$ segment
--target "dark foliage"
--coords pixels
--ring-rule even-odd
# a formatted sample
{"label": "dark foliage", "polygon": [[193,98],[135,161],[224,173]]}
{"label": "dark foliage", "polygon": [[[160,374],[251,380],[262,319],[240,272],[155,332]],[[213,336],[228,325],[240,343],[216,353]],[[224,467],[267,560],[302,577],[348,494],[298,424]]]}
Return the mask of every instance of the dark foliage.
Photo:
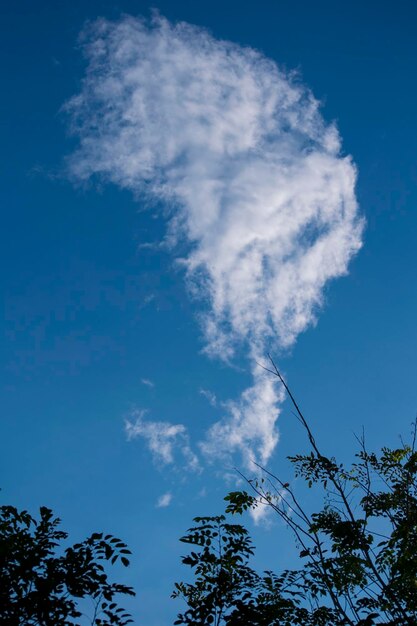
{"label": "dark foliage", "polygon": [[[20,512],[13,506],[1,506],[0,511],[0,624],[6,626],[76,626],[87,623],[97,626],[124,626],[131,622],[130,616],[114,601],[118,594],[134,595],[133,589],[124,585],[110,582],[103,566],[107,560],[112,564],[119,560],[127,567],[130,552],[122,541],[112,536],[95,533],[85,540],[64,550],[61,546],[63,540],[67,539],[67,533],[59,529],[60,520],[54,517],[51,510],[45,507],[40,508],[40,519],[36,520],[25,511]],[[91,599],[92,615],[87,618],[80,609],[82,599]]]}
{"label": "dark foliage", "polygon": [[297,572],[286,571],[279,576],[269,571],[260,576],[249,565],[249,559],[254,550],[247,531],[243,526],[226,522],[226,516],[195,518],[196,525],[180,541],[194,545],[198,550],[183,558],[183,563],[193,568],[195,583],[176,583],[173,597],[181,597],[186,600],[188,607],[186,611],[179,615],[175,624],[200,625],[212,625],[227,624],[231,626],[247,626],[252,624],[262,626],[276,624],[288,625],[293,624],[311,626],[330,623],[323,619],[332,615],[331,609],[320,609],[310,612],[302,606],[303,592],[303,585]]}

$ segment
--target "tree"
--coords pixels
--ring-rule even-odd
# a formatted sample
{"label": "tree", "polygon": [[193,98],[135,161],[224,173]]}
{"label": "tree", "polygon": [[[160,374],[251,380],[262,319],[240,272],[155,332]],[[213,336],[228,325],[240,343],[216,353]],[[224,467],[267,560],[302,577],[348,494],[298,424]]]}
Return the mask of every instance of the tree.
{"label": "tree", "polygon": [[109,581],[103,565],[107,560],[112,564],[119,560],[128,567],[130,551],[120,539],[100,533],[95,533],[82,542],[63,549],[60,543],[68,537],[67,533],[59,529],[60,520],[54,517],[50,509],[41,506],[39,520],[34,519],[27,511],[18,511],[14,506],[0,506],[0,624],[6,626],[73,626],[86,622],[80,606],[84,599],[91,599],[93,610],[88,622],[97,626],[124,626],[131,622],[130,615],[117,605],[114,599],[118,594],[135,595],[131,587]]}
{"label": "tree", "polygon": [[178,616],[177,624],[252,625],[371,626],[376,625],[417,626],[417,480],[416,423],[410,445],[403,442],[398,449],[383,448],[379,454],[367,451],[364,438],[358,438],[359,449],[352,465],[348,468],[321,453],[308,423],[280,373],[271,359],[273,373],[283,384],[293,404],[296,415],[306,432],[311,449],[309,454],[290,457],[296,476],[302,478],[310,488],[321,489],[322,509],[311,513],[302,505],[295,490],[290,484],[264,469],[261,477],[248,481],[252,491],[234,491],[227,496],[227,513],[241,514],[253,507],[266,506],[273,510],[291,530],[299,550],[300,566],[277,575],[269,572],[260,575],[250,568],[249,560],[254,548],[246,530],[242,525],[229,524],[224,516],[195,519],[196,524],[181,540],[198,548],[182,560],[194,570],[194,583],[178,583],[173,596],[185,599],[187,610]]}
{"label": "tree", "polygon": [[188,606],[184,613],[180,613],[175,624],[185,624],[192,626],[213,624],[215,626],[222,624],[237,626],[280,624],[302,624],[310,626],[328,623],[320,620],[321,610],[310,612],[301,606],[302,587],[297,583],[297,573],[287,571],[278,576],[271,572],[258,575],[249,565],[249,559],[254,549],[247,530],[241,525],[227,523],[225,515],[214,517],[195,518],[196,526],[190,529],[181,541],[197,546],[198,551],[193,551],[182,560],[193,569],[196,578],[194,583],[176,583],[173,598],[184,598]]}

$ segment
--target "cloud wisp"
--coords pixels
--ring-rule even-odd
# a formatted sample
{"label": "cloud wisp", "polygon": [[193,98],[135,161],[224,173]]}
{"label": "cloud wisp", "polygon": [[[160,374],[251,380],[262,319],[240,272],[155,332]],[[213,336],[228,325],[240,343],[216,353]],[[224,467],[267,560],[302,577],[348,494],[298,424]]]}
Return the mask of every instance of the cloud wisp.
{"label": "cloud wisp", "polygon": [[199,391],[200,395],[202,395],[208,402],[212,407],[216,407],[218,403],[217,400],[216,396],[213,392],[208,389],[200,388]]}
{"label": "cloud wisp", "polygon": [[148,387],[149,388],[153,389],[155,386],[154,382],[149,379],[145,378],[141,378],[141,381],[140,381],[143,385]]}
{"label": "cloud wisp", "polygon": [[238,349],[246,348],[253,374],[253,383],[237,401],[228,403],[224,419],[211,428],[201,449],[211,454],[233,449],[241,451],[246,461],[253,457],[266,464],[278,440],[275,424],[281,400],[280,390],[256,365],[268,348],[273,350],[291,346],[302,331],[315,322],[327,281],[346,274],[349,262],[361,246],[362,226],[354,191],[356,172],[350,156],[342,156],[339,134],[334,124],[326,124],[320,113],[318,102],[294,74],[286,73],[257,51],[213,38],[207,31],[184,23],[173,24],[158,15],[149,22],[128,16],[116,22],[97,20],[84,34],[84,47],[88,65],[81,92],[68,103],[74,133],[79,136],[80,146],[68,162],[72,176],[84,182],[93,175],[136,193],[147,194],[165,206],[171,241],[188,241],[188,254],[181,259],[190,285],[202,301],[205,312],[202,325],[208,354],[229,361]]}
{"label": "cloud wisp", "polygon": [[172,424],[168,422],[144,420],[146,410],[135,409],[125,421],[125,430],[128,440],[141,437],[145,440],[153,456],[154,460],[157,465],[170,465],[174,463],[177,456],[181,457],[181,466],[192,471],[199,471],[200,468],[197,456],[193,452],[189,443],[189,439],[186,427],[182,424]]}
{"label": "cloud wisp", "polygon": [[173,498],[172,493],[168,492],[159,497],[156,504],[156,508],[164,508],[169,507],[171,503]]}

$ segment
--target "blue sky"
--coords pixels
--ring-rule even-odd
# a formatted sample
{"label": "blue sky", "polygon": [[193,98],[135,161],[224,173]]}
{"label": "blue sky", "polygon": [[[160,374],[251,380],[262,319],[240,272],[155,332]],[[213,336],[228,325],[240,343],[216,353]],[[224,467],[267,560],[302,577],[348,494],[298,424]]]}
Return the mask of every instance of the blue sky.
{"label": "blue sky", "polygon": [[[60,515],[74,540],[101,528],[124,538],[137,555],[130,571],[122,574],[139,592],[134,614],[147,626],[168,624],[179,607],[169,599],[173,581],[181,577],[179,537],[195,515],[221,512],[223,495],[233,486],[233,464],[248,470],[248,459],[255,454],[276,471],[288,472],[285,455],[300,451],[306,443],[278,389],[257,370],[255,361],[271,350],[310,419],[324,448],[348,460],[355,446],[354,433],[365,427],[370,446],[395,445],[400,433],[407,433],[416,411],[417,129],[416,43],[414,33],[416,10],[411,2],[360,3],[300,2],[162,2],[155,5],[168,22],[138,22],[136,15],[149,20],[151,5],[145,2],[77,2],[2,5],[2,134],[3,282],[5,293],[1,442],[2,500],[33,510],[45,503]],[[282,528],[255,527],[260,567],[281,567],[291,558]],[[99,66],[90,64],[100,36],[105,53]],[[84,40],[84,56],[78,41],[88,19],[93,22]],[[207,30],[174,27],[179,20]],[[271,541],[277,550],[271,563]],[[310,93],[321,103],[318,112]],[[342,144],[338,149],[334,123]],[[354,162],[358,180],[353,187]]]}

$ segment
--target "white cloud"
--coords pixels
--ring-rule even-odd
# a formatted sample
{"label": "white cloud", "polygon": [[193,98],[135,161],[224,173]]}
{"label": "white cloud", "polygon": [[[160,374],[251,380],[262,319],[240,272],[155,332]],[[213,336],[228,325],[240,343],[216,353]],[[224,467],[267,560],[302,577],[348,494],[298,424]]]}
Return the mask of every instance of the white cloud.
{"label": "white cloud", "polygon": [[173,464],[177,454],[181,456],[182,460],[181,467],[197,472],[200,468],[197,456],[193,452],[189,444],[189,439],[186,427],[181,424],[172,424],[168,422],[144,420],[146,410],[136,409],[131,412],[130,418],[125,421],[125,431],[129,441],[138,437],[142,437],[147,443],[148,447],[152,454],[156,463],[164,465]]}
{"label": "white cloud", "polygon": [[173,495],[169,492],[167,492],[159,497],[157,501],[156,506],[158,508],[163,508],[167,507],[171,504]]}
{"label": "white cloud", "polygon": [[260,368],[255,366],[253,372],[254,384],[246,389],[238,400],[225,403],[226,417],[213,425],[208,431],[206,441],[200,444],[202,450],[210,460],[223,452],[227,456],[236,451],[241,451],[245,465],[254,469],[252,462],[256,461],[262,464],[266,464],[272,453],[278,441],[278,434],[275,428],[275,422],[279,413],[279,405],[283,398],[283,389],[278,390],[273,378]]}
{"label": "white cloud", "polygon": [[205,397],[211,406],[216,407],[217,405],[217,399],[215,394],[211,391],[207,389],[201,388],[200,387],[199,393],[204,397]]}
{"label": "white cloud", "polygon": [[144,378],[142,378],[141,381],[142,384],[150,388],[154,388],[155,386],[155,385],[151,380]]}
{"label": "white cloud", "polygon": [[98,21],[91,26],[84,39],[85,53],[89,63],[81,93],[68,103],[75,133],[80,137],[80,146],[68,163],[73,177],[82,181],[94,175],[137,193],[148,194],[166,206],[171,243],[181,239],[189,242],[188,254],[182,260],[190,285],[202,299],[206,312],[203,324],[207,354],[230,361],[237,347],[246,346],[255,380],[238,401],[230,402],[224,419],[212,427],[203,448],[211,454],[233,449],[242,451],[247,461],[252,455],[266,464],[278,439],[275,426],[282,393],[256,369],[255,362],[263,357],[266,346],[272,350],[291,346],[300,332],[315,322],[326,282],[347,273],[348,263],[360,247],[363,224],[359,217],[354,189],[356,172],[350,156],[341,156],[339,135],[334,124],[327,125],[321,116],[318,102],[296,77],[279,69],[275,63],[252,49],[217,40],[203,30],[184,23],[174,25],[158,16],[151,23],[127,16],[118,22]]}

